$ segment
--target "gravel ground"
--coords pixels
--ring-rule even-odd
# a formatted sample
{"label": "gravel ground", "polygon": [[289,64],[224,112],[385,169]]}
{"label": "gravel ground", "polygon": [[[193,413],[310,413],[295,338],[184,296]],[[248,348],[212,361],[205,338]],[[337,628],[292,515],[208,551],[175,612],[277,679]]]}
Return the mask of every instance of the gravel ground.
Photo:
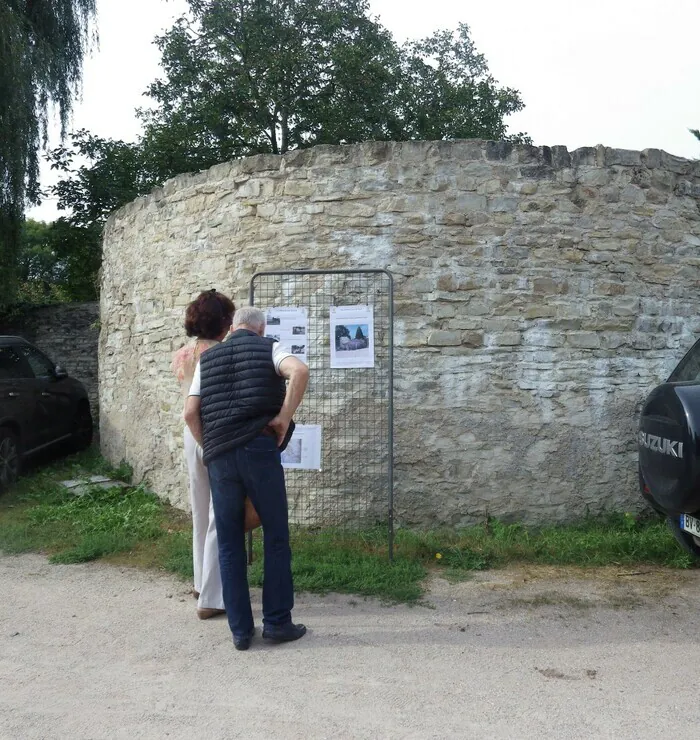
{"label": "gravel ground", "polygon": [[128,738],[421,738],[656,738],[696,734],[698,725],[696,652],[698,645],[700,572],[602,570],[586,575],[574,571],[538,569],[486,572],[458,585],[435,579],[425,606],[384,606],[374,601],[344,596],[298,596],[295,617],[309,626],[309,634],[296,644],[267,647],[258,637],[247,654],[234,651],[224,618],[201,622],[195,618],[195,603],[181,582],[169,576],[103,565],[51,566],[39,555],[0,558],[0,701],[0,738]]}

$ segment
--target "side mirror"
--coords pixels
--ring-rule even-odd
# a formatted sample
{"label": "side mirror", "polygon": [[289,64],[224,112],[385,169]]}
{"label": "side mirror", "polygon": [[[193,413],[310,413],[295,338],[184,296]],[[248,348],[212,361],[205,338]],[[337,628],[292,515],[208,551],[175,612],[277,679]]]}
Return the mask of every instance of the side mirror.
{"label": "side mirror", "polygon": [[67,371],[60,365],[55,365],[53,373],[54,377],[58,380],[68,377]]}

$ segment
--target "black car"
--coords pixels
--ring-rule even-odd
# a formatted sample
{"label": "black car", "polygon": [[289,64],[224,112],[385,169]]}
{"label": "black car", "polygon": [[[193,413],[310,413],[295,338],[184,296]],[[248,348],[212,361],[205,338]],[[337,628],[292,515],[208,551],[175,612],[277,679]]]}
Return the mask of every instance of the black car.
{"label": "black car", "polygon": [[30,343],[20,337],[0,336],[0,490],[10,485],[18,475],[24,458],[52,445],[64,442],[74,450],[84,449],[92,443],[93,425],[88,395],[84,386]]}
{"label": "black car", "polygon": [[653,508],[666,517],[676,538],[686,551],[700,558],[700,340],[688,352],[664,383],[654,389],[645,402],[640,419],[638,444],[639,448],[639,481],[642,495]]}

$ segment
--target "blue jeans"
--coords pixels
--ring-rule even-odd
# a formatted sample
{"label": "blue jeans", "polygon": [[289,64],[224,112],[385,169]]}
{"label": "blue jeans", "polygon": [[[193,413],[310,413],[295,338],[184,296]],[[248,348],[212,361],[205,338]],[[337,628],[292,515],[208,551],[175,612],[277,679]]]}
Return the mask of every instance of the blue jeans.
{"label": "blue jeans", "polygon": [[244,498],[249,496],[262,522],[264,545],[263,619],[265,625],[277,627],[289,623],[294,602],[288,520],[288,508],[284,475],[276,438],[262,435],[245,444],[222,454],[207,463],[217,531],[224,604],[230,628],[234,636],[243,636],[254,628],[247,576],[247,562],[244,527]]}

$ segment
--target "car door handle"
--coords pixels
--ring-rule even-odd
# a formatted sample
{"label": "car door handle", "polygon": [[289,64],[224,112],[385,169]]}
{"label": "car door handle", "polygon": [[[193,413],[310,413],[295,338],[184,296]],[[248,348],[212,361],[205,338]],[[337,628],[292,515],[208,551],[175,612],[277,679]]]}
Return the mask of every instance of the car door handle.
{"label": "car door handle", "polygon": [[51,395],[50,393],[46,392],[42,392],[41,395],[43,397],[50,397]]}
{"label": "car door handle", "polygon": [[15,392],[10,392],[9,391],[8,396],[12,398],[19,397],[20,395],[19,393]]}

